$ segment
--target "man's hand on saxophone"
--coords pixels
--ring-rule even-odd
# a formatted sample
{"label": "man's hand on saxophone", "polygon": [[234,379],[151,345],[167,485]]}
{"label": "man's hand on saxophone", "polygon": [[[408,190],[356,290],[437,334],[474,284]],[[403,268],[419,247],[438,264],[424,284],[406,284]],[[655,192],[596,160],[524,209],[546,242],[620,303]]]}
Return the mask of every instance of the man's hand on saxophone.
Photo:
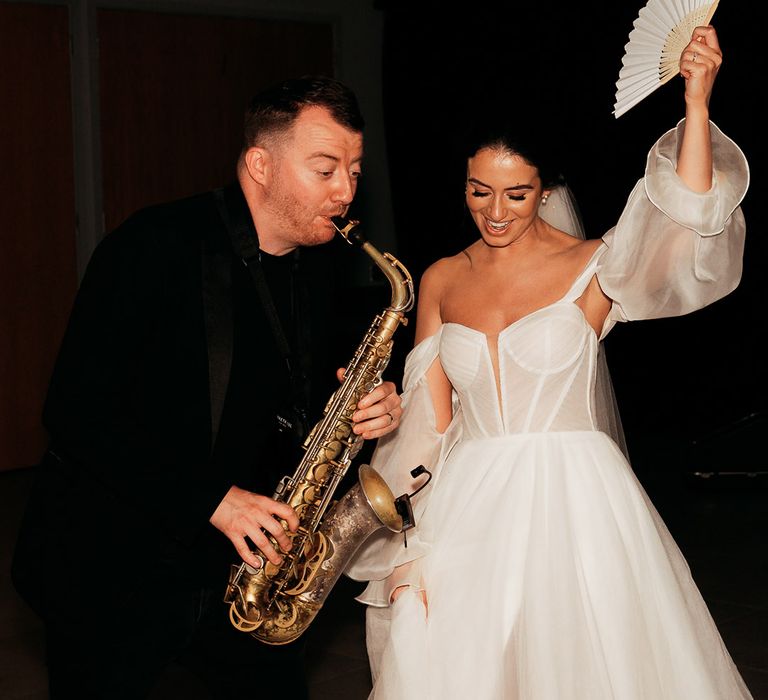
{"label": "man's hand on saxophone", "polygon": [[243,561],[254,568],[260,568],[264,563],[250,548],[245,537],[250,539],[270,562],[279,565],[283,559],[282,555],[276,550],[264,532],[265,529],[274,537],[283,552],[289,551],[292,543],[279,519],[285,520],[291,532],[295,532],[300,524],[293,508],[286,504],[278,502],[266,496],[250,492],[233,485],[222,500],[210,520],[213,525],[229,538]]}
{"label": "man's hand on saxophone", "polygon": [[[279,565],[283,558],[281,552],[277,551],[264,531],[268,532],[275,538],[282,552],[288,552],[292,545],[291,539],[281,524],[280,519],[285,521],[291,533],[296,531],[300,522],[293,508],[264,495],[253,493],[233,485],[222,500],[209,521],[229,539],[244,562],[255,568],[260,568],[264,562],[251,549],[246,537],[258,548],[264,557],[275,565]],[[355,423],[354,432],[366,439],[376,439],[397,429],[402,414],[401,399],[393,382],[385,381],[376,387],[359,401],[358,409],[352,417]],[[337,372],[338,381],[343,381],[345,369],[341,367]]]}
{"label": "man's hand on saxophone", "polygon": [[[357,410],[352,416],[355,423],[354,430],[355,434],[360,435],[365,439],[375,439],[383,436],[395,430],[399,424],[402,414],[401,399],[393,382],[384,381],[359,401]],[[344,378],[345,368],[340,368],[337,372],[337,378],[341,383]]]}

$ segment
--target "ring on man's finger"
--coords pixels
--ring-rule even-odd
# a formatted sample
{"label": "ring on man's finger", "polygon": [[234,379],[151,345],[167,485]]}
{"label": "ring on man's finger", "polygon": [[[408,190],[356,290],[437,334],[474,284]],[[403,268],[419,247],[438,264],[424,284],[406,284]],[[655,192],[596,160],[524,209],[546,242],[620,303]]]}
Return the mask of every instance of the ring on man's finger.
{"label": "ring on man's finger", "polygon": [[391,412],[389,412],[386,414],[390,417],[390,421],[389,425],[391,425],[394,423],[395,419]]}

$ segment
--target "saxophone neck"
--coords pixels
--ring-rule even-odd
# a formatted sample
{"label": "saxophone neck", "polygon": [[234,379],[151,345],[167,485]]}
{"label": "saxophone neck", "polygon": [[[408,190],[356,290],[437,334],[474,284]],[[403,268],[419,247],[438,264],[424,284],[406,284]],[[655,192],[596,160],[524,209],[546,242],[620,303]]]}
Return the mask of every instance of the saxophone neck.
{"label": "saxophone neck", "polygon": [[351,245],[361,248],[373,261],[385,276],[390,284],[391,290],[391,301],[387,310],[400,314],[402,322],[406,322],[404,314],[413,308],[415,299],[412,277],[406,267],[396,258],[388,253],[382,253],[373,245],[365,237],[359,230],[359,220],[348,220],[342,217],[333,217],[331,220],[338,233]]}

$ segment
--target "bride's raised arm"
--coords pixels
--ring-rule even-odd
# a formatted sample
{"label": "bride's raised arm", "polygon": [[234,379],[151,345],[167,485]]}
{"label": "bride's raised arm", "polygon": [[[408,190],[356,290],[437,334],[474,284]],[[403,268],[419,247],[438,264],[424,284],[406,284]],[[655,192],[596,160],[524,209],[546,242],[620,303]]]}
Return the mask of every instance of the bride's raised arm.
{"label": "bride's raised arm", "polygon": [[722,62],[722,57],[716,33],[712,26],[695,28],[690,43],[681,56],[680,67],[685,83],[686,118],[681,141],[676,171],[685,185],[695,192],[708,192],[712,185],[712,147],[709,126],[709,103],[716,75]]}
{"label": "bride's raised arm", "polygon": [[704,307],[730,293],[738,284],[741,278],[745,223],[739,206],[749,185],[749,168],[743,153],[709,118],[709,101],[721,57],[714,27],[708,26],[695,29],[691,42],[681,56],[681,73],[685,81],[686,118],[658,140],[648,155],[644,177],[635,186],[616,226],[602,237],[608,248],[602,259],[598,277],[602,290],[613,300],[613,307],[603,331],[603,337],[616,321],[638,320],[683,315]]}

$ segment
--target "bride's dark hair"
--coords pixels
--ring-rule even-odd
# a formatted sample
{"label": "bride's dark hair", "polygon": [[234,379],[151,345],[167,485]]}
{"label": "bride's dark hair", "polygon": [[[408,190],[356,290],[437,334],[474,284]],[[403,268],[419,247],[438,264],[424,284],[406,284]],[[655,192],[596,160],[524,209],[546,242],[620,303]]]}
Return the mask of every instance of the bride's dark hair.
{"label": "bride's dark hair", "polygon": [[463,145],[463,153],[467,160],[477,154],[480,150],[487,149],[496,150],[521,157],[525,162],[537,169],[543,185],[545,189],[565,184],[566,180],[562,172],[557,166],[553,140],[545,133],[540,133],[541,129],[509,121],[491,121],[471,124]]}

